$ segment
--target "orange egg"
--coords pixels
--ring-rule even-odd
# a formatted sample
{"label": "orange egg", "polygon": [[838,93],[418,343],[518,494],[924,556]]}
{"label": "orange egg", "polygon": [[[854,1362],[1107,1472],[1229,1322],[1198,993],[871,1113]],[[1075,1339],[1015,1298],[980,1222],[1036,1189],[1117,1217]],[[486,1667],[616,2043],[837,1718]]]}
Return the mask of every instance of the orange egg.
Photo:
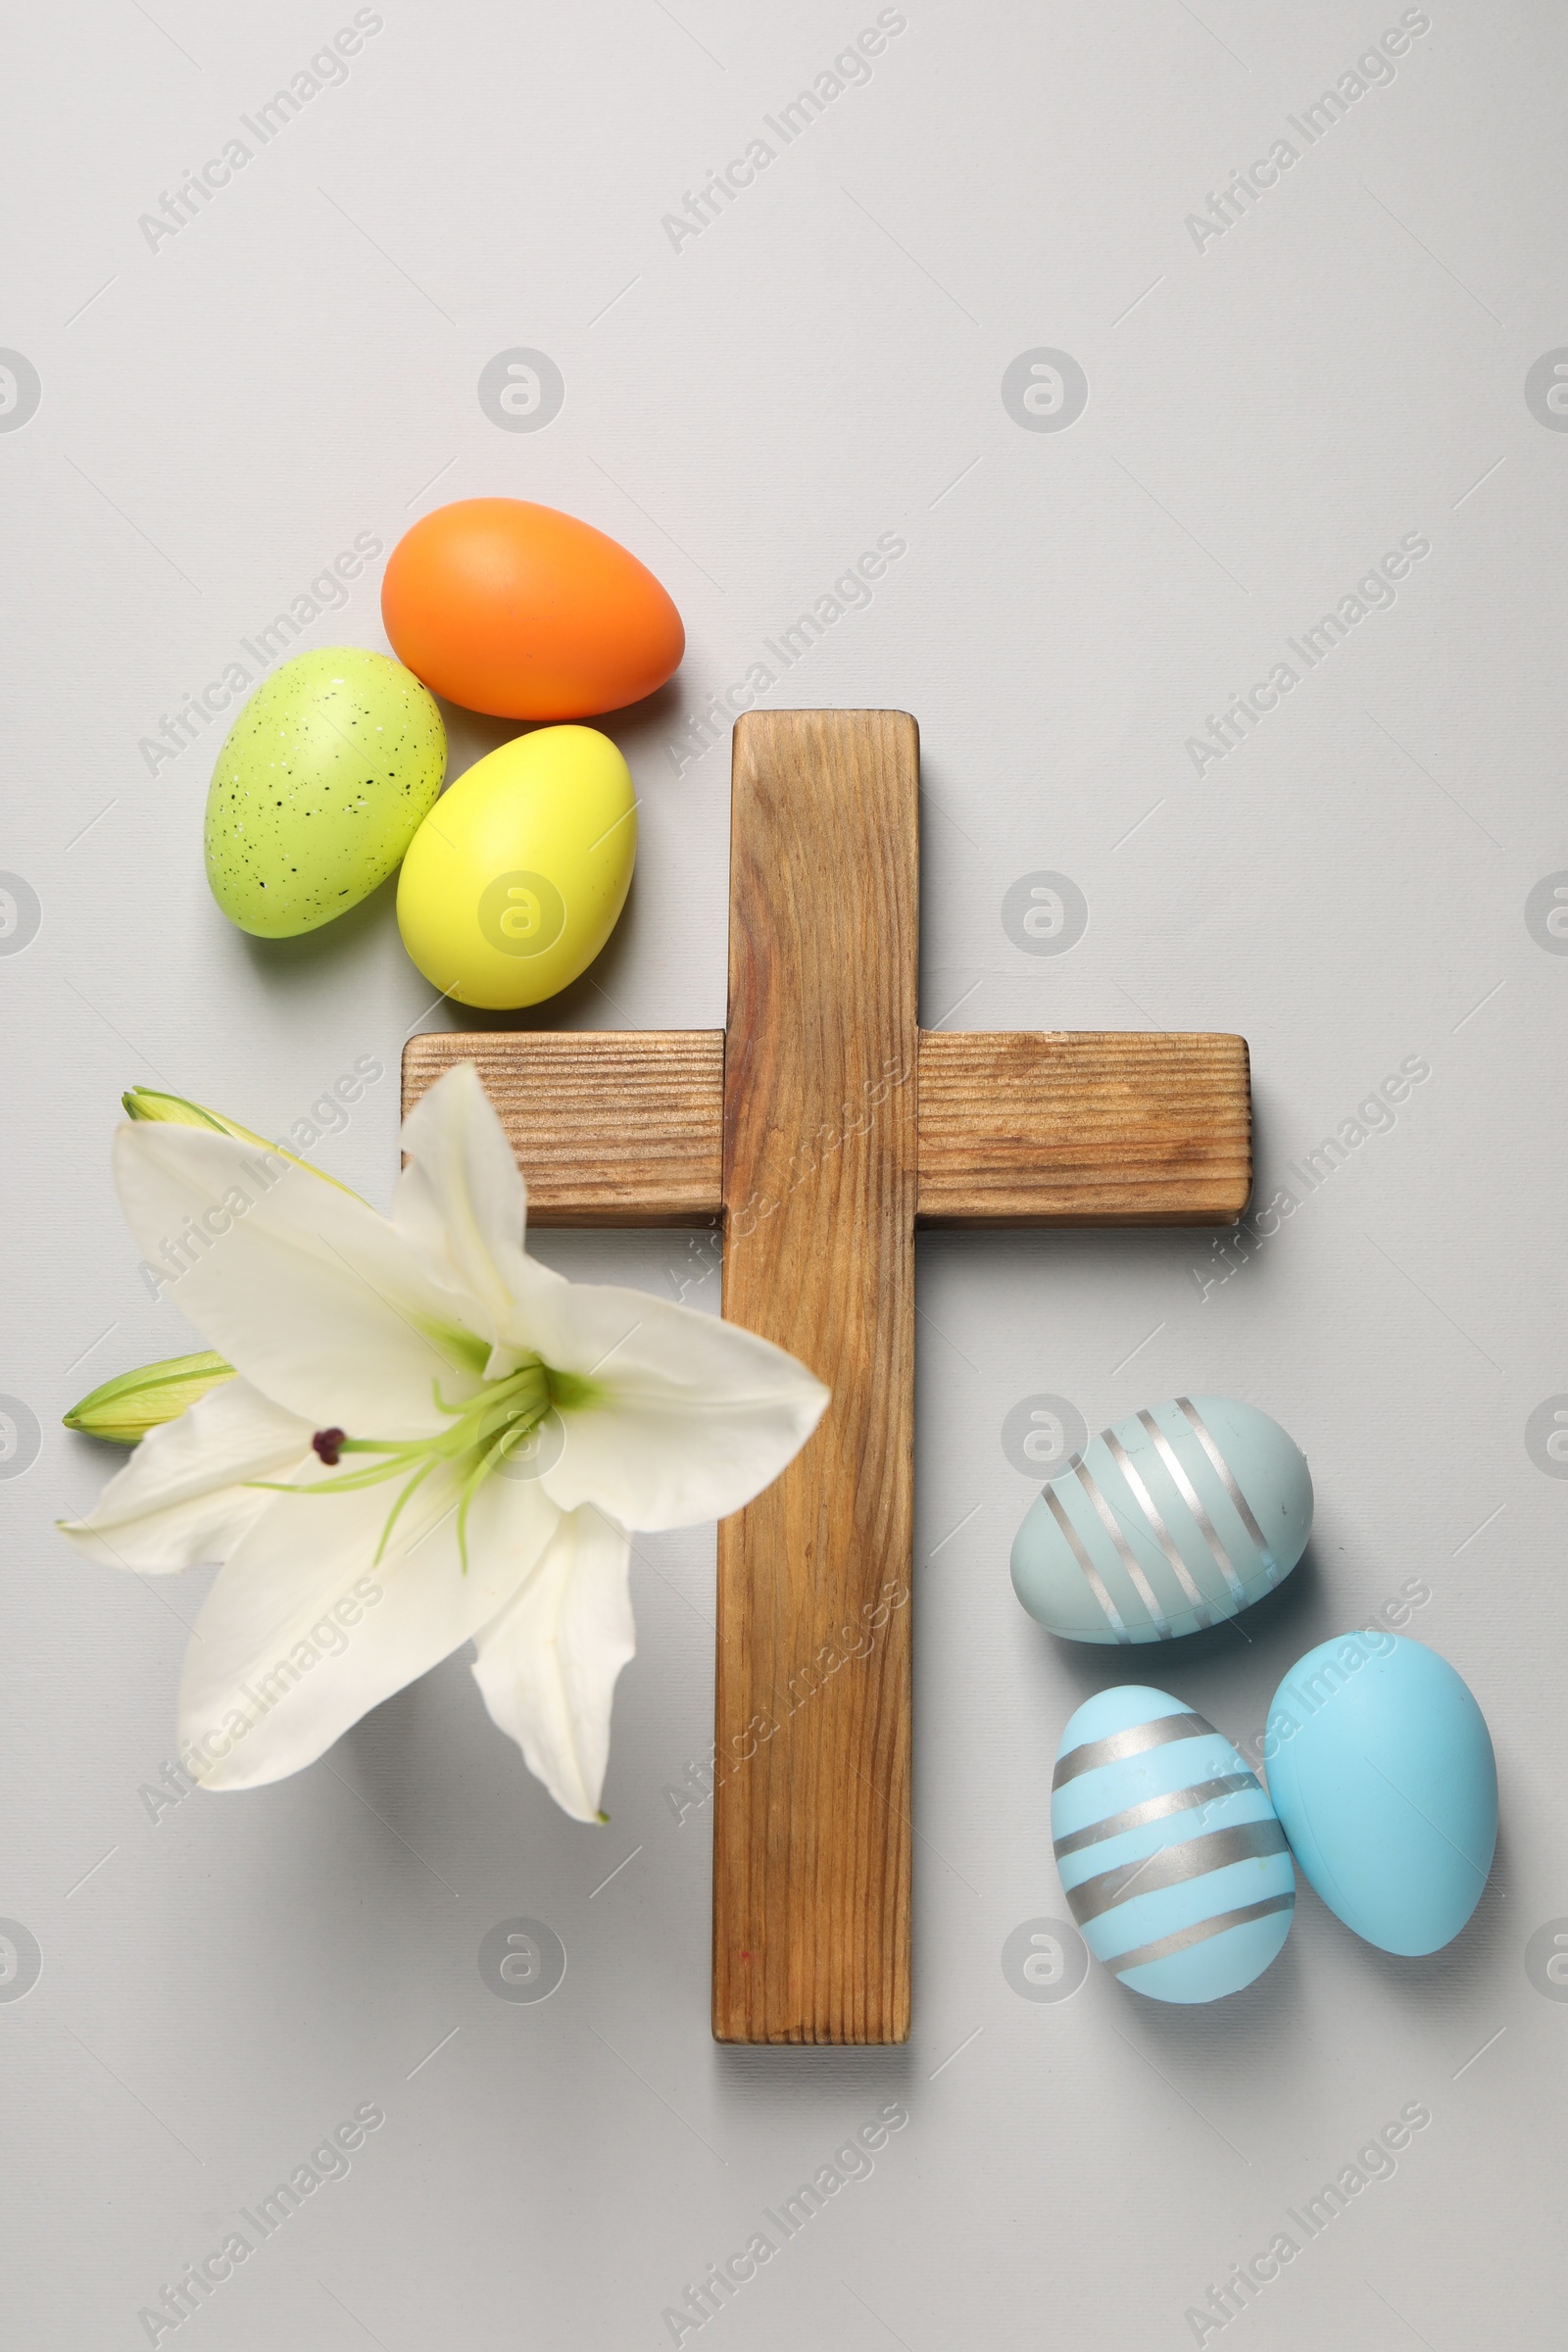
{"label": "orange egg", "polygon": [[685,641],[680,614],[661,582],[628,551],[593,526],[549,507],[510,498],[482,498],[450,503],[418,520],[391,552],[382,586],[382,621],[400,661],[433,691],[467,709],[513,718],[569,721],[623,707],[657,690],[681,662]]}

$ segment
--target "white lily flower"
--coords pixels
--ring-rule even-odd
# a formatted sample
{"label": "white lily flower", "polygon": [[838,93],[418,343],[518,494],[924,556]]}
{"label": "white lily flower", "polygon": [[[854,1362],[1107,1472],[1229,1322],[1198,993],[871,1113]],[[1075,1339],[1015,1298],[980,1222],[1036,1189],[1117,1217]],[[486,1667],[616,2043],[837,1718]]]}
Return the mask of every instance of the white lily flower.
{"label": "white lily flower", "polygon": [[786,1352],[736,1326],[632,1290],[568,1283],[524,1252],[525,1190],[510,1147],[471,1063],[438,1080],[407,1119],[390,1221],[318,1172],[203,1126],[138,1123],[118,1130],[114,1161],[123,1212],[147,1260],[186,1262],[170,1293],[236,1375],[142,1441],[89,1516],[64,1530],[91,1557],[149,1573],[223,1561],[197,1622],[179,1695],[180,1751],[188,1770],[210,1789],[259,1786],[308,1765],[369,1709],[472,1639],[485,1705],[564,1809],[582,1821],[599,1817],[614,1680],[634,1649],[627,1531],[665,1529],[734,1512],[773,1479],[807,1441],[829,1400],[827,1389]]}

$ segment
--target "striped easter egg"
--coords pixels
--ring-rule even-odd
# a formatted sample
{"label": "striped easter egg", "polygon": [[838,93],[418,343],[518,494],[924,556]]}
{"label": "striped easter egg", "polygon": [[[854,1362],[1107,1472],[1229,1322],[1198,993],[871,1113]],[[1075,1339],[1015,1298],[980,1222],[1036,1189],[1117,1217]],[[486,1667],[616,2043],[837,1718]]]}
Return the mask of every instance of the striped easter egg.
{"label": "striped easter egg", "polygon": [[1289,1847],[1267,1793],[1232,1741],[1176,1698],[1150,1687],[1124,1686],[1098,1694],[1076,1710],[1062,1735],[1053,1779],[1052,1823],[1054,1851],[1065,1898],[1090,1949],[1126,1985],[1151,1997],[1179,2004],[1206,2003],[1240,1989],[1260,1975],[1284,1945],[1295,1906],[1295,1878]]}
{"label": "striped easter egg", "polygon": [[1180,1396],[1147,1409],[1097,1436],[1074,1462],[1046,1486],[1023,1519],[1010,1554],[1013,1586],[1023,1606],[1053,1633],[1078,1642],[1126,1645],[1169,1640],[1234,1617],[1284,1580],[1304,1550],[1312,1516],[1312,1486],[1305,1458],[1280,1425],[1250,1405],[1224,1398]]}

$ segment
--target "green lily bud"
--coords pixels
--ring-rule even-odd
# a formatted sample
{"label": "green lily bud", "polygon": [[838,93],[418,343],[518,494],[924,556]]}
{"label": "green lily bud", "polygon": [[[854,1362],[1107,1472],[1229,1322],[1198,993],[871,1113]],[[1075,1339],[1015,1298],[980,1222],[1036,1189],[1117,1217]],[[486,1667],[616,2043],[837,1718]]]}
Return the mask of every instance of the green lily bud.
{"label": "green lily bud", "polygon": [[143,1087],[134,1087],[122,1096],[122,1106],[131,1121],[171,1123],[213,1130],[306,1169],[356,1198],[351,1189],[279,1144],[270,1143],[253,1131],[189,1100]]}
{"label": "green lily bud", "polygon": [[125,1092],[121,1099],[127,1116],[134,1121],[171,1123],[212,1129],[264,1150],[271,1149],[262,1137],[230,1120],[183,1098],[142,1087],[135,1087]]}
{"label": "green lily bud", "polygon": [[204,1351],[155,1363],[112,1378],[84,1397],[63,1417],[66,1427],[121,1445],[132,1446],[150,1430],[175,1418],[220,1383],[233,1377],[233,1368],[216,1352]]}

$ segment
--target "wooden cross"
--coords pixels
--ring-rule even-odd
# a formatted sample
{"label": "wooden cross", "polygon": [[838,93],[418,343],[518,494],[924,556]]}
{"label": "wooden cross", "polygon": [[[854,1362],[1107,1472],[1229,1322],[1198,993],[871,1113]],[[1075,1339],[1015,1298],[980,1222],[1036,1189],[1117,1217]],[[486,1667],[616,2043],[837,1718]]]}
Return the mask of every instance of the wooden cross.
{"label": "wooden cross", "polygon": [[516,1149],[537,1225],[726,1225],[723,1311],[796,1354],[833,1390],[832,1403],[809,1444],[769,1490],[719,1526],[711,2030],[725,2042],[893,2043],[907,2037],[910,1994],[910,1668],[915,1228],[1235,1223],[1250,1188],[1250,1102],[1247,1043],[1236,1035],[941,1033],[918,1029],[918,734],[902,711],[750,711],[734,727],[728,1027],[717,1033],[492,1031],[420,1036],[404,1053],[405,1107],[457,1059],[472,1058]]}

